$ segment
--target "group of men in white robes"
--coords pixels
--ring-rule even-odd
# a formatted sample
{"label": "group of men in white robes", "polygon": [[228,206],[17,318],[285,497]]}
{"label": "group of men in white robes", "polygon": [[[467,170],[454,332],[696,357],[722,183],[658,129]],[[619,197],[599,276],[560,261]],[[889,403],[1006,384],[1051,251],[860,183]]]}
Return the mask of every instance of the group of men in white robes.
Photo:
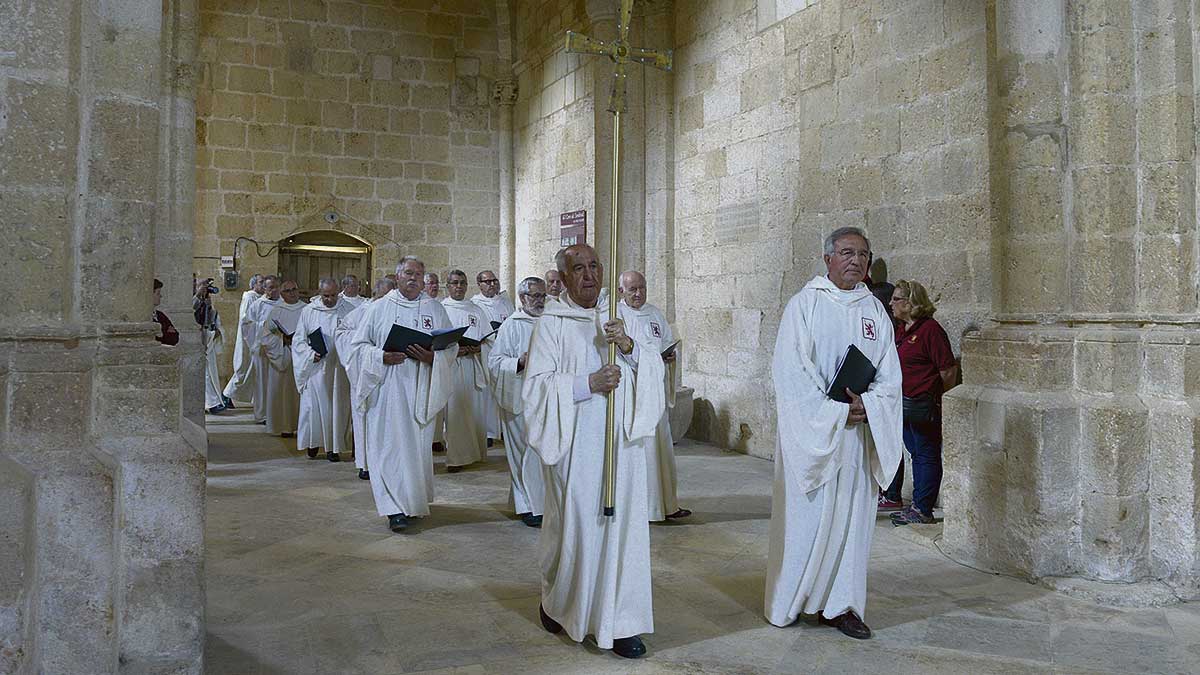
{"label": "group of men in white robes", "polygon": [[[259,347],[240,381],[278,382],[294,371],[280,367],[290,353],[301,388],[326,380],[318,367],[324,359],[295,344],[330,315],[337,315],[332,342],[347,381],[329,375],[333,398],[348,389],[360,476],[370,480],[378,512],[397,533],[428,513],[435,494],[431,448],[437,427],[444,424],[448,466],[464,466],[486,455],[486,439],[505,438],[514,509],[529,526],[540,527],[539,556],[542,575],[539,617],[546,630],[581,641],[591,634],[599,647],[632,659],[646,654],[641,635],[653,631],[649,522],[691,515],[679,507],[668,413],[675,389],[673,332],[661,311],[646,302],[646,280],[638,271],[621,274],[620,297],[612,300],[602,291],[603,268],[592,248],[581,243],[558,252],[553,278],[526,277],[518,286],[519,311],[501,293],[494,273],[479,273],[480,294],[466,300],[466,275],[458,269],[448,273],[449,297],[439,302],[437,281],[417,258],[406,257],[398,267],[394,289],[376,289],[376,299],[341,315],[334,285],[322,286],[320,300],[301,312],[291,309],[286,283],[280,300],[275,278],[266,277],[240,328]],[[785,627],[807,614],[855,639],[871,637],[865,621],[866,577],[878,492],[896,471],[902,447],[900,369],[887,313],[862,282],[872,254],[864,232],[842,227],[824,241],[825,274],[814,278],[788,302],[779,327],[772,366],[778,431],[764,612],[770,623]],[[465,326],[472,342],[433,351],[413,344],[400,353],[383,349],[394,325],[429,333]],[[874,380],[862,391],[829,391],[850,345],[856,347],[875,366]],[[607,397],[613,397],[615,421],[615,510],[608,516],[602,508]],[[311,435],[336,453],[340,421],[328,424],[322,413]],[[273,430],[281,404],[268,389],[263,415]],[[609,301],[619,300],[617,320],[609,320]],[[605,363],[608,345],[616,347],[616,363]],[[494,320],[501,328],[489,339]]]}

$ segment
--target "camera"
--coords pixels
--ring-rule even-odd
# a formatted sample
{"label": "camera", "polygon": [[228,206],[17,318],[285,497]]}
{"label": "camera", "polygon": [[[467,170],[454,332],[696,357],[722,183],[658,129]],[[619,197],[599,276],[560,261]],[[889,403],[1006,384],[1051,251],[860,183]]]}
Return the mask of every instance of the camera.
{"label": "camera", "polygon": [[206,292],[211,295],[214,294],[219,294],[219,289],[212,284],[213,278],[208,278],[203,281]]}

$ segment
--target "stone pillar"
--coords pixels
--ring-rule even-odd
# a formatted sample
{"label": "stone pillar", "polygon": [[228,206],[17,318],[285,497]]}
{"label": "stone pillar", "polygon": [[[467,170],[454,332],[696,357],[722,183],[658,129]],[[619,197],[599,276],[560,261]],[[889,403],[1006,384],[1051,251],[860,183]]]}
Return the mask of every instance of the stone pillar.
{"label": "stone pillar", "polygon": [[991,175],[997,289],[992,326],[963,341],[964,385],[946,396],[945,542],[952,552],[990,567],[1041,579],[1063,588],[1105,594],[1108,588],[1088,581],[1127,583],[1112,598],[1142,603],[1197,595],[1200,583],[1197,553],[1198,479],[1196,403],[1200,403],[1200,340],[1196,340],[1196,189],[1193,5],[1165,0],[1003,0],[995,3],[989,61]]}
{"label": "stone pillar", "polygon": [[513,109],[518,96],[517,83],[513,78],[498,81],[495,85],[493,97],[499,106],[499,165],[500,215],[499,219],[500,233],[500,259],[498,272],[503,288],[508,289],[510,296],[517,302],[516,291],[515,252],[516,237],[515,216],[515,185],[513,143]]}
{"label": "stone pillar", "polygon": [[[0,84],[0,200],[0,232],[11,255],[0,269],[0,282],[13,293],[0,334],[0,529],[0,672],[202,672],[204,436],[183,419],[185,393],[203,385],[180,377],[200,349],[193,320],[183,308],[190,293],[190,260],[189,224],[162,241],[164,191],[189,190],[186,177],[163,178],[166,148],[182,156],[195,140],[163,137],[176,67],[194,20],[194,7],[148,0],[16,3],[0,0]],[[183,335],[180,347],[168,348],[153,341],[157,325],[151,322],[151,281],[159,269],[169,271],[167,307]]]}
{"label": "stone pillar", "polygon": [[[674,73],[639,66],[643,71],[644,92],[642,96],[644,125],[644,236],[642,244],[644,266],[649,300],[665,312],[669,321],[674,321],[674,186],[675,155],[674,150]],[[673,1],[641,2],[644,13],[638,34],[639,43],[648,48],[665,50],[673,47],[675,19]]]}

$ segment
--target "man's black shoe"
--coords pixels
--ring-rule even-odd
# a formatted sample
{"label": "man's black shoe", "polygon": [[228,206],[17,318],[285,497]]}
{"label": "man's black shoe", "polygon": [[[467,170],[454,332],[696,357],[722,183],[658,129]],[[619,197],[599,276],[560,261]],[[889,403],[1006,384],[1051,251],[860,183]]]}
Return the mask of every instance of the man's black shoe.
{"label": "man's black shoe", "polygon": [[868,626],[858,617],[852,612],[848,611],[832,619],[827,618],[822,614],[818,615],[819,623],[834,627],[847,636],[857,639],[869,639],[872,634]]}
{"label": "man's black shoe", "polygon": [[232,401],[229,397],[223,397],[223,403],[225,408],[230,410],[235,409],[235,407]]}
{"label": "man's black shoe", "polygon": [[619,656],[631,659],[635,659],[643,657],[646,653],[646,649],[644,644],[640,637],[635,635],[630,637],[614,639],[612,651]]}
{"label": "man's black shoe", "polygon": [[206,414],[214,415],[218,414],[226,409],[224,405],[219,405],[209,408],[205,409]]}
{"label": "man's black shoe", "polygon": [[319,452],[319,448],[317,447],[307,448],[307,455],[310,459],[314,459],[318,456]]}
{"label": "man's black shoe", "polygon": [[494,445],[494,439],[490,438],[488,438],[486,442],[486,447],[491,449]]}
{"label": "man's black shoe", "polygon": [[533,528],[540,528],[542,525],[543,516],[539,515],[534,515],[530,513],[526,513],[521,516],[523,523],[527,526]]}
{"label": "man's black shoe", "polygon": [[340,457],[339,453],[333,452],[327,452],[327,460],[330,462],[340,462]]}
{"label": "man's black shoe", "polygon": [[389,527],[391,531],[398,533],[406,529],[408,525],[408,521],[404,513],[389,515]]}
{"label": "man's black shoe", "polygon": [[457,473],[462,471],[463,467],[461,466],[446,466],[446,473]]}
{"label": "man's black shoe", "polygon": [[369,472],[363,468],[358,471],[358,478],[362,480],[370,480]]}
{"label": "man's black shoe", "polygon": [[562,626],[557,622],[546,614],[543,607],[539,604],[539,613],[541,622],[545,630],[552,634],[559,634],[562,630]]}

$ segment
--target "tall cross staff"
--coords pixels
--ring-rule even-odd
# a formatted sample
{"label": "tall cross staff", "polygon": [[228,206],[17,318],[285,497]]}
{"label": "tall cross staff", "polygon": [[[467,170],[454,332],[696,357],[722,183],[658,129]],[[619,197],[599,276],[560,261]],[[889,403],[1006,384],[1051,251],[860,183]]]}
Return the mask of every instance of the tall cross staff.
{"label": "tall cross staff", "polygon": [[[616,38],[610,42],[604,42],[570,31],[566,32],[566,48],[567,52],[608,56],[614,63],[613,81],[608,110],[612,113],[614,126],[612,152],[612,190],[608,286],[609,294],[609,321],[617,319],[618,260],[619,224],[621,118],[626,106],[627,64],[632,61],[670,72],[673,64],[672,50],[657,51],[629,46],[628,42],[633,0],[620,0],[620,4]],[[614,391],[607,394],[607,411],[604,460],[603,507],[605,516],[615,516],[615,440],[615,408]],[[616,360],[616,345],[611,342],[608,346],[608,364],[613,365]]]}

